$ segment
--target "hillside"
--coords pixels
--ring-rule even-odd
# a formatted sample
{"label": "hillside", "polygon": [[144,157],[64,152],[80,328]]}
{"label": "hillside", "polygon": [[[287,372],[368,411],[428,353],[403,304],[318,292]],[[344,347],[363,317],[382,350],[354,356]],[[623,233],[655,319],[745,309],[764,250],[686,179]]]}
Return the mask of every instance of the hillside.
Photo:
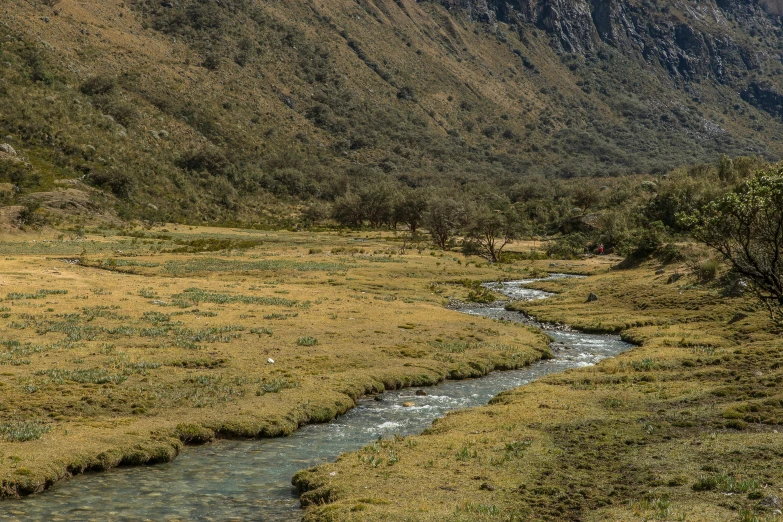
{"label": "hillside", "polygon": [[302,211],[317,219],[330,202],[350,189],[383,182],[413,187],[460,186],[471,192],[506,190],[534,176],[617,176],[632,173],[654,173],[727,155],[783,156],[783,104],[779,2],[560,0],[498,1],[328,0],[257,2],[250,0],[119,1],[7,0],[0,9],[0,142],[12,145],[17,157],[0,156],[0,204],[30,211],[38,204],[60,210],[76,198],[75,214],[115,208],[119,216],[198,223],[296,224]]}

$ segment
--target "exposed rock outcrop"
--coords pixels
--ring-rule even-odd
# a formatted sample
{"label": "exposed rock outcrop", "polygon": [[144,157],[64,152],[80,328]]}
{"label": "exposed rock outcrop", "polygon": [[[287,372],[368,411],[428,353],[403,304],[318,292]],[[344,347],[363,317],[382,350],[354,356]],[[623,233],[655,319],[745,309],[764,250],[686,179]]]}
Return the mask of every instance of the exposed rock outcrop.
{"label": "exposed rock outcrop", "polygon": [[741,25],[749,34],[780,37],[780,18],[783,13],[783,2],[776,0],[758,0],[747,2],[736,0],[713,0],[698,2],[639,4],[620,0],[438,0],[448,8],[466,10],[472,19],[490,24],[505,22],[524,35],[525,27],[531,25],[550,34],[554,45],[561,52],[586,56],[597,51],[603,42],[621,51],[626,55],[663,68],[677,82],[687,82],[698,79],[714,79],[721,83],[736,86],[746,101],[776,116],[783,115],[783,98],[774,86],[760,84],[746,79],[749,73],[758,69],[764,57],[759,57],[751,40],[736,42],[730,30],[734,25]]}

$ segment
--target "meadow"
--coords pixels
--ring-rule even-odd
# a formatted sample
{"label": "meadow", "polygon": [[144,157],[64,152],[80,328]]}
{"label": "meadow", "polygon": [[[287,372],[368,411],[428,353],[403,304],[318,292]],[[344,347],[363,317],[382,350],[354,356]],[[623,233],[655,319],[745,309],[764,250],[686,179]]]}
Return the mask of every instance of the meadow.
{"label": "meadow", "polygon": [[[778,464],[783,453],[783,436],[778,432],[783,418],[781,336],[763,308],[748,297],[727,297],[721,275],[707,284],[684,265],[649,262],[628,270],[594,260],[571,262],[569,269],[591,275],[587,278],[542,282],[532,286],[559,293],[548,300],[508,305],[542,321],[568,324],[587,331],[619,334],[639,347],[595,366],[571,370],[501,394],[485,407],[451,413],[420,436],[380,440],[357,452],[345,454],[336,462],[301,472],[294,479],[302,491],[307,521],[345,520],[488,521],[762,521],[779,520],[783,474]],[[599,300],[586,302],[591,291]],[[486,318],[477,324],[495,324]]]}
{"label": "meadow", "polygon": [[173,226],[131,230],[81,229],[68,233],[12,235],[0,238],[0,495],[10,497],[38,492],[73,474],[123,465],[151,464],[172,459],[188,444],[206,443],[218,437],[268,437],[288,434],[305,423],[325,422],[352,407],[358,397],[391,389],[483,375],[494,370],[520,367],[549,355],[546,337],[531,328],[512,324],[487,324],[444,307],[452,299],[467,299],[478,281],[524,277],[535,267],[498,266],[404,241],[391,233],[353,234],[213,229]]}
{"label": "meadow", "polygon": [[586,331],[618,334],[638,348],[595,366],[571,370],[501,394],[487,406],[448,414],[422,435],[379,440],[332,463],[298,473],[293,481],[301,489],[304,520],[503,520],[661,520],[766,522],[777,520],[783,477],[777,462],[783,456],[780,334],[760,305],[748,296],[728,297],[730,282],[721,266],[705,278],[698,246],[679,244],[686,261],[646,261],[622,270],[618,256],[562,261],[542,258],[546,243],[514,243],[518,260],[489,266],[484,260],[410,241],[391,232],[278,232],[173,226],[130,229],[79,229],[72,232],[0,237],[0,322],[0,468],[3,497],[36,493],[78,472],[169,461],[187,446],[221,439],[284,436],[306,423],[325,422],[350,409],[361,396],[519,367],[550,356],[547,337],[529,326],[465,315],[446,307],[455,300],[484,302],[496,298],[478,283],[541,276],[549,272],[570,272],[589,277],[538,282],[532,286],[557,294],[548,300],[506,305],[545,322],[567,324]]}

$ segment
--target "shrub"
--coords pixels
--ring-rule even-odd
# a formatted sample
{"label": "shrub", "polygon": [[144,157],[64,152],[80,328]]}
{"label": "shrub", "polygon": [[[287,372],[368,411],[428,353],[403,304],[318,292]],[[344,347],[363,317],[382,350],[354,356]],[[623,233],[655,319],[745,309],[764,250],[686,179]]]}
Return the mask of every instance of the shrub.
{"label": "shrub", "polygon": [[583,254],[587,239],[583,234],[572,234],[557,240],[548,242],[546,250],[547,257],[555,259],[573,259]]}
{"label": "shrub", "polygon": [[673,243],[668,243],[661,247],[657,253],[657,257],[665,264],[673,263],[679,261],[683,260],[683,255],[679,248]]}
{"label": "shrub", "polygon": [[642,230],[632,256],[639,258],[649,256],[658,250],[664,242],[668,235],[664,224],[660,221],[656,221],[651,223]]}
{"label": "shrub", "polygon": [[135,183],[133,179],[128,175],[122,172],[112,171],[98,171],[90,174],[87,179],[90,184],[100,188],[107,189],[118,198],[123,199],[129,198],[133,191]]}
{"label": "shrub", "polygon": [[80,87],[80,91],[84,94],[89,96],[102,95],[113,92],[117,87],[116,79],[105,76],[95,76],[85,81]]}
{"label": "shrub", "polygon": [[483,304],[487,304],[492,303],[497,300],[493,293],[482,287],[482,288],[475,290],[470,291],[467,297],[468,301]]}
{"label": "shrub", "polygon": [[397,94],[397,98],[404,101],[417,101],[416,99],[415,92],[413,88],[409,86],[405,86],[400,88]]}
{"label": "shrub", "polygon": [[43,222],[43,215],[37,211],[40,209],[40,202],[36,200],[28,200],[19,213],[19,223],[22,225],[33,226]]}
{"label": "shrub", "polygon": [[719,264],[718,259],[712,258],[707,260],[698,262],[695,268],[695,272],[698,278],[702,282],[708,282],[714,280],[718,270]]}
{"label": "shrub", "polygon": [[206,55],[202,65],[209,70],[216,70],[220,67],[221,59],[220,55],[216,53],[210,53]]}
{"label": "shrub", "polygon": [[229,162],[221,150],[212,147],[190,150],[180,156],[176,161],[176,165],[183,169],[197,172],[204,171],[217,175],[223,174],[229,166]]}

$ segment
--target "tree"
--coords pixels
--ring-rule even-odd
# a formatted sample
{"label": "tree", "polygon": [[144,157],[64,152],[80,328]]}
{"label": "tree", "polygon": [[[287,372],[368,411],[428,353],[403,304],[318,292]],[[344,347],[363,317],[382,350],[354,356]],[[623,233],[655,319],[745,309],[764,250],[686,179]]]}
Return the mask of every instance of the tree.
{"label": "tree", "polygon": [[694,228],[695,237],[719,252],[731,265],[738,274],[747,279],[753,291],[769,310],[772,318],[783,324],[783,167],[778,166],[767,170],[759,171],[755,177],[739,186],[736,190],[706,205],[701,211],[682,218],[683,223]]}
{"label": "tree", "polygon": [[423,221],[428,204],[426,195],[421,190],[411,189],[405,189],[395,203],[394,214],[394,221],[404,223],[409,227],[413,239],[416,235],[416,231]]}
{"label": "tree", "polygon": [[[649,201],[644,209],[644,216],[651,222],[660,221],[667,227],[676,231],[682,231],[678,216],[682,213],[687,213],[706,205],[720,196],[727,188],[722,188],[719,181],[710,169],[697,169],[693,168],[689,171],[679,170],[672,173],[658,185],[656,193]],[[700,173],[700,177],[692,173]]]}
{"label": "tree", "polygon": [[599,203],[601,199],[601,195],[599,191],[594,185],[582,184],[575,189],[572,196],[574,204],[581,209],[584,214]]}
{"label": "tree", "polygon": [[522,222],[517,210],[509,203],[500,208],[480,207],[473,215],[468,228],[468,235],[478,254],[493,264],[500,259],[503,249],[521,236]]}
{"label": "tree", "polygon": [[423,222],[429,231],[433,239],[434,243],[442,249],[446,249],[449,241],[453,234],[466,223],[467,212],[466,205],[461,201],[456,198],[447,195],[439,194],[431,198],[428,204],[428,208],[423,217]]}
{"label": "tree", "polygon": [[361,198],[355,192],[349,191],[342,196],[337,198],[334,203],[332,210],[332,216],[340,225],[348,227],[361,227],[364,217]]}
{"label": "tree", "polygon": [[362,188],[359,193],[364,217],[369,223],[372,228],[378,228],[384,224],[391,225],[393,211],[394,201],[396,194],[394,187],[386,183],[376,183]]}

